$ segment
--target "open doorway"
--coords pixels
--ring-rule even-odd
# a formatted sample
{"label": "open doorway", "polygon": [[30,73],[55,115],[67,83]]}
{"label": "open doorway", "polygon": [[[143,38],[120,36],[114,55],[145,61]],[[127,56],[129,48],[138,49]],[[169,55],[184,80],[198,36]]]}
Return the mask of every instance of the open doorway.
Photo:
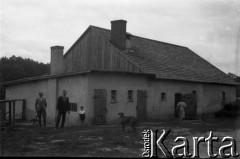
{"label": "open doorway", "polygon": [[175,96],[175,118],[178,118],[179,117],[177,107],[178,102],[180,102],[182,97],[182,94],[180,93],[176,93]]}

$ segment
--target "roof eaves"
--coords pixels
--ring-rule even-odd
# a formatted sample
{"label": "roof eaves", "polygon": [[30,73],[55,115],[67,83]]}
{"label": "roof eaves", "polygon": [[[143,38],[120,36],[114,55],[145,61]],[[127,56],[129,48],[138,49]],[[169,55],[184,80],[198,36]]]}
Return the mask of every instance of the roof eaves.
{"label": "roof eaves", "polygon": [[17,84],[22,83],[31,82],[35,81],[48,79],[59,78],[70,76],[81,75],[79,74],[84,74],[92,72],[96,72],[111,73],[123,73],[130,74],[143,75],[147,75],[152,77],[156,77],[155,74],[140,72],[134,72],[118,71],[109,71],[98,69],[93,70],[95,69],[91,70],[85,70],[77,72],[65,73],[60,74],[46,75],[34,77],[32,77],[16,80],[0,83],[0,85],[4,86]]}
{"label": "roof eaves", "polygon": [[27,78],[16,80],[6,82],[0,83],[0,85],[4,86],[16,84],[22,83],[35,81],[40,80],[50,79],[55,78],[59,78],[69,76],[77,75],[91,72],[91,70],[85,70],[87,71],[83,71],[71,73],[56,74],[50,75],[46,75],[34,77]]}
{"label": "roof eaves", "polygon": [[220,85],[218,84],[223,85],[232,85],[233,86],[240,85],[240,84],[232,82],[227,83],[229,82],[215,82],[211,81],[213,82],[209,81],[202,81],[192,80],[176,79],[170,78],[156,77],[157,79],[164,80],[176,81],[189,82],[195,83],[210,84],[216,84]]}

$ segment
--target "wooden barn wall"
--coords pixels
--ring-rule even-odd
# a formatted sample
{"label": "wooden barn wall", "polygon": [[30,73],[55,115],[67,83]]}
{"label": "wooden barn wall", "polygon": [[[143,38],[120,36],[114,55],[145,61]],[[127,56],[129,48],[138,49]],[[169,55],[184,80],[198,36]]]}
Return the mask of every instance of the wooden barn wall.
{"label": "wooden barn wall", "polygon": [[64,68],[65,72],[75,72],[88,69],[96,70],[115,71],[141,72],[140,71],[133,63],[132,63],[126,59],[124,55],[122,54],[108,42],[105,41],[103,37],[99,36],[94,30],[90,29],[82,38],[70,51],[64,58]]}
{"label": "wooden barn wall", "polygon": [[93,61],[94,65],[97,69],[101,69],[109,71],[124,71],[135,72],[139,72],[139,69],[132,63],[122,54],[114,47],[108,42],[105,39],[104,41],[104,37],[100,36],[93,30],[92,37],[92,53],[94,58]]}
{"label": "wooden barn wall", "polygon": [[90,63],[89,63],[91,48],[91,30],[90,30],[78,41],[80,42],[77,42],[64,58],[64,71],[67,72],[76,72],[82,70],[88,69]]}

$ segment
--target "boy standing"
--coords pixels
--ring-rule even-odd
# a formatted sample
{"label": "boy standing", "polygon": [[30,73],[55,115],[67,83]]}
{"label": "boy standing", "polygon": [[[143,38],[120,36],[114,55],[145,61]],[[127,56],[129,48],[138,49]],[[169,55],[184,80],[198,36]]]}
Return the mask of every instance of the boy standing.
{"label": "boy standing", "polygon": [[81,125],[84,124],[85,116],[86,113],[83,106],[81,106],[79,112],[79,116],[81,121]]}

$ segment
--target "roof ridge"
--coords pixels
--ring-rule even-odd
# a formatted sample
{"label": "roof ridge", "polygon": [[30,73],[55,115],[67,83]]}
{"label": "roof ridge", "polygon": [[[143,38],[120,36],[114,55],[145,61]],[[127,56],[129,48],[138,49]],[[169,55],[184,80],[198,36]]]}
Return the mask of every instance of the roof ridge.
{"label": "roof ridge", "polygon": [[[157,40],[143,37],[135,35],[130,33],[132,37],[133,36],[139,38],[140,38],[152,41],[160,43],[162,43],[175,46],[179,47],[188,48],[188,47],[175,44],[170,43]],[[100,29],[102,29],[107,31],[111,31],[111,30],[104,28],[92,25],[89,26],[97,28]],[[128,31],[127,33],[129,33]]]}
{"label": "roof ridge", "polygon": [[111,30],[104,28],[92,25],[89,26],[91,27],[95,28],[93,27],[97,28],[109,31]]}
{"label": "roof ridge", "polygon": [[138,36],[131,34],[131,36],[136,36],[134,37],[141,38],[147,40],[156,42],[161,43],[168,44],[166,45],[171,45],[184,48],[188,48],[189,47],[179,45],[166,42],[156,40],[143,37],[139,36]]}

